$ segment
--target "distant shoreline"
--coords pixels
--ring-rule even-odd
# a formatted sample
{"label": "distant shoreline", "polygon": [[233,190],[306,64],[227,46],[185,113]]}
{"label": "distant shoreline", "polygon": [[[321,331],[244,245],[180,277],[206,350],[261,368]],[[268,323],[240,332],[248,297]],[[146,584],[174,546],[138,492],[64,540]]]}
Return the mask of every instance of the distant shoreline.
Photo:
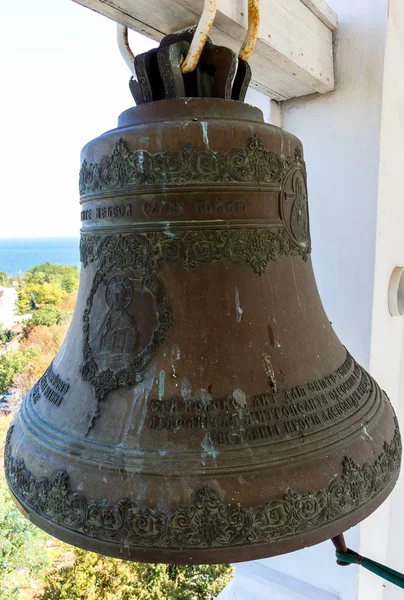
{"label": "distant shoreline", "polygon": [[6,238],[0,239],[0,272],[5,272],[11,277],[18,277],[33,267],[43,263],[48,262],[60,265],[73,266],[80,268],[79,241],[79,236],[70,237],[28,238]]}

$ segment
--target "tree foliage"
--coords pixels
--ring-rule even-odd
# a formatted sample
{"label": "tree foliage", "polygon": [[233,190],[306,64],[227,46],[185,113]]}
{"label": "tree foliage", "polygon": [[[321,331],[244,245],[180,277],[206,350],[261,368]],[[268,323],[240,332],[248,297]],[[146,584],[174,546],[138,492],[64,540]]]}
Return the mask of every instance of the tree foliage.
{"label": "tree foliage", "polygon": [[45,304],[35,311],[29,324],[31,326],[43,326],[50,327],[54,325],[60,325],[70,316],[70,312],[64,310],[58,306],[51,304]]}
{"label": "tree foliage", "polygon": [[48,262],[30,269],[20,281],[17,304],[20,314],[26,313],[31,309],[32,298],[33,296],[37,305],[56,305],[61,304],[68,295],[74,292],[78,289],[80,272],[76,267],[55,265]]}
{"label": "tree foliage", "polygon": [[49,556],[46,546],[49,537],[43,532],[31,524],[19,511],[15,506],[12,500],[4,478],[0,476],[0,600],[14,600],[24,597],[21,590],[30,586],[31,579],[40,575],[49,562]]}
{"label": "tree foliage", "polygon": [[22,372],[25,366],[31,363],[35,357],[37,357],[40,351],[38,348],[32,347],[23,350],[17,350],[9,352],[0,356],[0,394],[3,394],[9,390],[13,384],[17,375]]}
{"label": "tree foliage", "polygon": [[60,286],[67,294],[78,289],[78,287],[80,272],[77,267],[60,265],[57,265],[47,262],[30,269],[27,273],[28,281],[32,283],[49,283]]}
{"label": "tree foliage", "polygon": [[38,348],[45,354],[50,356],[50,362],[58,352],[69,328],[69,320],[65,320],[63,324],[50,326],[41,325],[31,328],[29,332],[28,338],[23,340],[20,345],[21,349],[26,350],[32,347]]}
{"label": "tree foliage", "polygon": [[0,322],[0,345],[6,344],[7,343],[11,341],[15,336],[16,335],[12,333],[10,329],[6,327]]}
{"label": "tree foliage", "polygon": [[15,379],[15,384],[22,399],[28,391],[43,374],[58,352],[67,332],[70,320],[66,320],[63,324],[50,326],[42,325],[31,327],[27,330],[27,338],[21,342],[20,347],[26,350],[34,348],[37,352],[35,359],[28,362],[19,373]]}
{"label": "tree foliage", "polygon": [[[49,536],[30,523],[16,508],[11,498],[2,470],[0,468],[0,600],[27,600],[32,598],[32,591],[31,587],[33,578],[40,579],[49,563],[49,554],[47,546]],[[11,418],[3,416],[0,420],[0,463],[3,464],[3,448],[7,430],[11,422]]]}
{"label": "tree foliage", "polygon": [[13,279],[4,271],[0,271],[0,286],[7,287],[12,287],[13,283]]}
{"label": "tree foliage", "polygon": [[232,569],[227,565],[178,566],[169,565],[133,563],[122,560],[107,558],[87,551],[76,549],[74,562],[65,568],[53,570],[47,574],[45,589],[40,600],[103,600],[213,600],[231,579]]}
{"label": "tree foliage", "polygon": [[77,290],[74,290],[76,291],[71,292],[67,295],[63,301],[60,306],[63,310],[71,313],[73,312],[76,304],[77,298]]}

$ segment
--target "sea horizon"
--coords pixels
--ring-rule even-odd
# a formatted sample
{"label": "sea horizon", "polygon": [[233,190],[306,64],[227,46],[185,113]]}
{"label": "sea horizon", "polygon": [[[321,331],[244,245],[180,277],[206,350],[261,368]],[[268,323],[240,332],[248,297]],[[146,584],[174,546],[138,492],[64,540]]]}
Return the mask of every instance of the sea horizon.
{"label": "sea horizon", "polygon": [[79,244],[80,236],[67,236],[65,237],[15,237],[4,238],[0,239],[0,271],[6,272],[10,276],[16,276],[27,271],[31,268],[45,262],[49,262],[54,264],[80,267]]}

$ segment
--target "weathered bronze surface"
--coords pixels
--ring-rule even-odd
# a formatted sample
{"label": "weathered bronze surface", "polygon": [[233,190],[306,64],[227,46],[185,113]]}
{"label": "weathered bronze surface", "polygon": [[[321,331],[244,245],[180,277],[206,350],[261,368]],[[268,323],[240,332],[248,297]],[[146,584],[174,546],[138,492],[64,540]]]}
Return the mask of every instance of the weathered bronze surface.
{"label": "weathered bronze surface", "polygon": [[199,97],[222,98],[244,101],[252,75],[250,66],[246,61],[240,58],[230,49],[213,45],[209,37],[206,42],[195,70],[183,75],[181,68],[181,62],[188,53],[195,31],[195,27],[165,36],[159,47],[137,56],[134,64],[138,80],[131,79],[129,86],[132,94],[137,105],[163,99],[170,99],[186,97]]}
{"label": "weathered bronze surface", "polygon": [[260,111],[237,101],[207,98],[187,98],[145,103],[120,115],[119,127],[90,142],[83,150],[80,177],[82,232],[81,246],[82,278],[74,320],[60,353],[26,398],[9,432],[5,456],[7,480],[19,506],[36,523],[54,535],[79,546],[121,558],[168,563],[223,562],[245,560],[287,552],[334,537],[366,517],[381,504],[393,488],[400,470],[401,444],[397,422],[387,396],[337,339],[321,305],[311,266],[306,170],[300,141],[285,131],[264,123]]}

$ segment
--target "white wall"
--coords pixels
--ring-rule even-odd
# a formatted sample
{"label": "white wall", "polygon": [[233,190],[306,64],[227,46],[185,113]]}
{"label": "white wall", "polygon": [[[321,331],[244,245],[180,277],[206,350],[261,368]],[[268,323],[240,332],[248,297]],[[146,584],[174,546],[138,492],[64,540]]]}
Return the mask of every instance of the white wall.
{"label": "white wall", "polygon": [[247,93],[245,101],[247,103],[257,107],[263,112],[264,118],[266,122],[271,122],[271,104],[269,98],[263,94],[254,89],[250,87]]}
{"label": "white wall", "polygon": [[[357,577],[357,567],[340,568],[336,563],[334,547],[330,541],[317,546],[286,555],[263,560],[241,563],[235,566],[234,580],[218,598],[218,600],[352,600],[356,599]],[[346,534],[347,544],[353,547],[357,546],[358,539],[357,530],[353,529]]]}
{"label": "white wall", "polygon": [[[403,431],[404,425],[403,396],[404,388],[403,323],[403,319],[391,317],[388,310],[387,295],[390,277],[395,266],[404,265],[404,200],[402,196],[402,183],[404,166],[404,0],[389,0],[387,39],[384,72],[380,158],[379,199],[377,216],[376,253],[370,365],[371,370],[381,385],[389,394],[397,413]],[[388,513],[385,519],[372,518],[361,530],[361,551],[381,560],[398,571],[404,571],[402,543],[404,536],[404,524],[403,520],[404,476],[401,476],[398,484],[385,508]],[[386,582],[381,582],[368,574],[360,573],[360,590],[364,599],[398,600],[403,598],[404,591]]]}
{"label": "white wall", "polygon": [[330,0],[330,4],[339,15],[339,25],[336,42],[336,90],[331,94],[286,102],[283,106],[284,127],[302,139],[308,168],[310,210],[314,268],[319,288],[327,313],[343,343],[366,368],[369,364],[371,331],[378,182],[379,151],[386,14],[386,0]]}
{"label": "white wall", "polygon": [[7,328],[11,328],[15,321],[16,306],[17,298],[17,291],[13,288],[4,288],[0,287],[2,293],[0,296],[0,324]]}

